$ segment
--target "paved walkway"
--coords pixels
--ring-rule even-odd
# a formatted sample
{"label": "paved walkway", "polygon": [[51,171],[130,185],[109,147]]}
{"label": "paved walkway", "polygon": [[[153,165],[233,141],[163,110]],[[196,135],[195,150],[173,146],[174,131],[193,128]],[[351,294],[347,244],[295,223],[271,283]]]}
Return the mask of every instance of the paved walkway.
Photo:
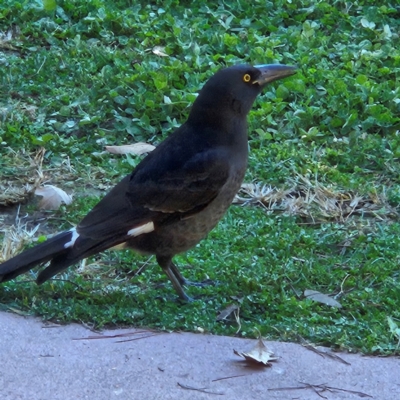
{"label": "paved walkway", "polygon": [[290,343],[264,342],[280,358],[269,367],[253,368],[233,353],[234,349],[240,352],[250,350],[258,341],[228,337],[183,333],[158,333],[134,329],[120,329],[95,333],[77,324],[62,326],[43,323],[39,319],[0,312],[0,398],[4,400],[70,400],[81,399],[100,400],[213,399],[235,400],[282,399],[350,399],[371,398],[385,400],[400,400],[400,357],[383,358],[341,353],[336,353],[342,360],[320,355],[300,345]]}

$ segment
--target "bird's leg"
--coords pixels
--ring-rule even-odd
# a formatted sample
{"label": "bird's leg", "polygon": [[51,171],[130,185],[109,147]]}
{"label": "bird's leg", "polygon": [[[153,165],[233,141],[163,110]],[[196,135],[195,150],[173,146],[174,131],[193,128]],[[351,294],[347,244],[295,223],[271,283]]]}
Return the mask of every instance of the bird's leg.
{"label": "bird's leg", "polygon": [[211,280],[207,280],[203,282],[197,282],[191,281],[185,278],[180,272],[176,265],[171,261],[170,264],[170,269],[178,280],[181,285],[195,286],[199,287],[203,287],[214,284]]}
{"label": "bird's leg", "polygon": [[181,299],[188,302],[194,300],[186,294],[182,286],[184,284],[185,280],[178,270],[176,266],[172,262],[172,258],[164,256],[156,256],[158,263],[170,280],[176,291]]}
{"label": "bird's leg", "polygon": [[190,285],[191,282],[186,279],[180,272],[176,265],[171,260],[170,265],[170,269],[178,280],[181,285]]}

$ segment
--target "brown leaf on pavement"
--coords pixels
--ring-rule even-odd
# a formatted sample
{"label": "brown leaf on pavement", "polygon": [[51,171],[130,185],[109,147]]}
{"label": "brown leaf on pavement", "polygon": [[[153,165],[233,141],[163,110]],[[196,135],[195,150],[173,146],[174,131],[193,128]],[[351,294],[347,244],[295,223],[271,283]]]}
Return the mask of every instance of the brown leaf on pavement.
{"label": "brown leaf on pavement", "polygon": [[239,352],[236,350],[234,350],[234,354],[243,357],[247,361],[253,363],[262,364],[266,366],[272,366],[271,361],[274,361],[278,359],[277,357],[274,357],[274,353],[266,347],[260,336],[257,343],[253,349],[246,353],[244,352]]}

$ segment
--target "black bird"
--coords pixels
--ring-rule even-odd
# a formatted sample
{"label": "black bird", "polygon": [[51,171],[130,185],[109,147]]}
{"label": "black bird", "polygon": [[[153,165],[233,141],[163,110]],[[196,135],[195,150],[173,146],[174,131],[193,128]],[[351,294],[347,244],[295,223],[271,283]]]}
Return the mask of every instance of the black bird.
{"label": "black bird", "polygon": [[221,70],[209,79],[200,92],[192,107],[187,121],[141,161],[131,174],[122,179],[84,218],[77,227],[59,234],[36,246],[25,251],[0,265],[0,282],[8,281],[27,271],[50,261],[49,265],[38,274],[37,283],[41,284],[63,270],[83,259],[116,246],[131,249],[144,254],[154,254],[160,266],[169,278],[180,297],[185,300],[189,300],[182,286],[186,281],[171,260],[174,256],[193,247],[211,231],[225,213],[240,187],[246,171],[248,155],[247,116],[255,100],[267,83],[295,74],[296,67],[281,65],[262,65],[258,66],[238,65]]}

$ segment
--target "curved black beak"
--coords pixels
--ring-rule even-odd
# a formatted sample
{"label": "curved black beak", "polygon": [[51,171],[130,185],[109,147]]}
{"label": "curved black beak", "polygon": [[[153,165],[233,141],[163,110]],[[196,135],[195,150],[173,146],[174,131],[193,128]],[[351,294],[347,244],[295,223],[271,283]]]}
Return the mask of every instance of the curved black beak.
{"label": "curved black beak", "polygon": [[257,65],[253,67],[257,68],[261,73],[261,75],[257,79],[253,81],[253,84],[257,83],[261,86],[274,81],[280,79],[290,76],[296,73],[297,67],[280,64],[267,64],[265,65]]}

